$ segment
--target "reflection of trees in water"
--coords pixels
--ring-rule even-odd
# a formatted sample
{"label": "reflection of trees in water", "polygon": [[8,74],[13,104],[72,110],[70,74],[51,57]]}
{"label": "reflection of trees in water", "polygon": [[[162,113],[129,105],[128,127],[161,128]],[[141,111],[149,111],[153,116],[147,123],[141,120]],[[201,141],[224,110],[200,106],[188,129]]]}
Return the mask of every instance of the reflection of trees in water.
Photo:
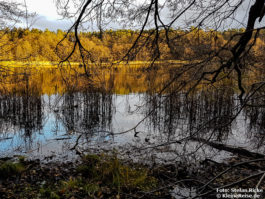
{"label": "reflection of trees in water", "polygon": [[[1,95],[0,100],[0,117],[1,127],[6,126],[11,126],[11,128],[17,128],[21,131],[25,130],[24,131],[24,135],[29,138],[33,132],[38,131],[42,129],[43,117],[43,103],[42,98],[39,94],[36,88],[30,88],[32,89],[26,88],[28,89],[20,93],[15,93],[17,92]],[[6,133],[3,130],[2,133]]]}
{"label": "reflection of trees in water", "polygon": [[[262,98],[251,99],[251,104],[254,106],[250,106],[244,109],[245,117],[246,115],[246,120],[248,124],[248,128],[247,130],[255,143],[256,143],[258,148],[264,146],[265,144],[265,107],[259,105],[264,104],[264,99]],[[263,95],[260,96],[264,96],[264,93]]]}
{"label": "reflection of trees in water", "polygon": [[102,131],[109,130],[112,120],[113,107],[112,98],[112,94],[108,94],[99,92],[87,91],[82,92],[64,94],[63,98],[62,109],[62,120],[68,132],[76,131],[77,132],[85,132],[92,133],[96,131]]}
{"label": "reflection of trees in water", "polygon": [[[133,89],[139,82],[135,81],[135,76],[139,76],[136,69],[124,70],[121,75],[117,70],[111,77],[107,76],[101,90],[89,87],[77,87],[75,92],[67,92],[62,95],[58,94],[58,100],[55,104],[49,105],[52,110],[55,105],[56,124],[58,129],[62,122],[67,132],[75,132],[85,134],[88,138],[95,137],[99,137],[99,131],[102,137],[112,131],[112,118],[115,105],[112,92],[125,93],[134,91],[136,93],[146,90],[148,94],[144,95],[146,99],[146,106],[142,108],[148,115],[151,110],[153,114],[146,118],[146,123],[152,128],[151,133],[158,135],[169,141],[176,139],[193,135],[194,138],[203,138],[207,140],[211,137],[211,141],[226,141],[232,130],[232,126],[231,121],[237,113],[236,107],[238,106],[233,90],[226,87],[222,87],[218,89],[206,90],[202,90],[186,96],[184,92],[176,92],[169,90],[178,87],[180,83],[176,82],[161,95],[155,93],[158,84],[163,84],[163,77],[167,80],[172,73],[168,73],[157,75],[156,71],[147,71],[149,73],[138,78],[145,79],[144,89],[142,88],[138,91]],[[9,91],[3,94],[3,89],[0,101],[0,124],[2,132],[9,132],[4,127],[18,128],[22,133],[29,136],[33,132],[40,131],[43,125],[44,97],[41,97],[43,86],[40,82],[36,83],[33,78],[24,77],[28,80],[24,82],[20,81],[20,86],[14,87],[10,87]],[[252,141],[261,145],[264,141],[265,122],[264,108],[252,106],[244,109],[248,119],[249,135]],[[251,104],[262,104],[262,98],[259,98],[257,102],[255,101]],[[106,91],[105,85],[109,85],[107,87],[111,92]],[[126,70],[130,76],[126,75]],[[126,80],[128,85],[124,85]],[[45,75],[42,79],[46,79]]]}
{"label": "reflection of trees in water", "polygon": [[159,132],[163,132],[173,136],[176,133],[184,133],[185,136],[192,135],[196,132],[196,137],[200,132],[200,135],[204,135],[208,132],[215,132],[211,135],[218,141],[225,138],[230,131],[231,133],[231,122],[230,122],[234,115],[233,107],[235,106],[235,102],[233,98],[233,92],[231,91],[228,92],[223,89],[213,91],[209,92],[203,91],[202,92],[186,96],[182,93],[173,93],[169,95],[161,95],[151,96],[148,110],[155,110],[151,116],[149,120],[153,128],[158,130]]}
{"label": "reflection of trees in water", "polygon": [[[202,90],[187,96],[183,92],[159,95],[158,94],[150,95],[146,95],[146,114],[147,116],[146,123],[151,130],[150,139],[138,147],[142,150],[149,150],[149,154],[156,154],[156,158],[160,161],[175,160],[180,160],[186,163],[190,163],[205,159],[219,160],[231,154],[238,155],[245,157],[257,158],[263,157],[264,145],[264,121],[265,117],[264,113],[264,109],[255,107],[248,109],[244,108],[242,113],[240,104],[235,97],[233,90],[221,89],[217,89],[208,91]],[[243,122],[244,114],[249,122]],[[254,129],[250,132],[246,129]],[[245,114],[247,109],[249,113]],[[256,122],[254,127],[254,121]]]}

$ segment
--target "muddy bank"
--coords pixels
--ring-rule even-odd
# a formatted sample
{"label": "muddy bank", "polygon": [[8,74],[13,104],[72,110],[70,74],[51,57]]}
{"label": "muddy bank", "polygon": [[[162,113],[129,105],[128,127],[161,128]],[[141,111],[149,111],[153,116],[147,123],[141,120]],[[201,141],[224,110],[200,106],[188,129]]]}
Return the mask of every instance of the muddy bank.
{"label": "muddy bank", "polygon": [[[225,189],[231,191],[232,189],[238,192],[251,188],[257,188],[258,198],[264,198],[264,192],[265,188],[264,177],[265,159],[232,158],[223,163],[218,163],[207,159],[194,167],[180,163],[148,166],[118,159],[116,155],[95,155],[91,154],[85,156],[76,162],[58,163],[52,162],[44,164],[37,160],[33,161],[28,161],[23,157],[0,159],[0,194],[1,198],[15,198],[19,199],[26,198],[52,198],[56,199],[63,198],[146,198],[207,198],[209,199],[217,197],[218,191]],[[255,194],[254,191],[250,194]]]}

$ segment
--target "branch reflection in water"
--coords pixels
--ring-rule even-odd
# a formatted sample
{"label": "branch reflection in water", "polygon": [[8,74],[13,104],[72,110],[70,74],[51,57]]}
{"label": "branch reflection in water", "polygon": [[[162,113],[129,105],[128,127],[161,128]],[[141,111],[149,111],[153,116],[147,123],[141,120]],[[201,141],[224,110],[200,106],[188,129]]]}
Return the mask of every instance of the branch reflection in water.
{"label": "branch reflection in water", "polygon": [[[254,152],[264,153],[264,108],[260,106],[253,106],[241,109],[231,82],[226,82],[218,88],[206,86],[187,95],[188,87],[180,81],[167,88],[162,92],[158,92],[173,76],[171,67],[168,71],[159,67],[149,70],[139,67],[117,68],[97,70],[93,80],[93,84],[88,84],[85,76],[73,73],[71,78],[64,78],[65,72],[54,68],[41,69],[32,68],[28,74],[16,72],[17,76],[7,75],[6,83],[2,85],[0,104],[0,146],[1,156],[20,154],[26,154],[34,158],[54,157],[52,156],[71,158],[75,157],[75,153],[72,149],[101,151],[117,149],[131,158],[144,157],[148,160],[162,161],[167,160],[177,160],[194,161],[207,158],[218,160],[231,156],[232,149],[223,147],[232,146],[243,147],[247,150]],[[127,133],[120,133],[129,129],[133,130]],[[260,99],[252,104],[258,104]]]}

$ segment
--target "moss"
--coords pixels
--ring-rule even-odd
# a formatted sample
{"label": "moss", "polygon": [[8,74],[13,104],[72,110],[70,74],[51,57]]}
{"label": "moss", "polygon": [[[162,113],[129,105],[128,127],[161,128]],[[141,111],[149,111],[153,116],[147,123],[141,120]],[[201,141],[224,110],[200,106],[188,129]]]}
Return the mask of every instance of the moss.
{"label": "moss", "polygon": [[90,196],[92,196],[96,194],[96,193],[100,193],[100,189],[101,190],[98,184],[85,184],[84,186],[84,190],[86,193],[87,194]]}
{"label": "moss", "polygon": [[86,155],[83,159],[84,164],[82,164],[77,167],[77,171],[78,173],[82,173],[83,176],[87,177],[97,180],[99,180],[96,178],[100,176],[99,169],[97,167],[101,164],[100,157],[96,155]]}
{"label": "moss", "polygon": [[56,199],[60,199],[60,196],[49,188],[43,189],[45,188],[41,188],[40,191],[40,193],[41,197],[45,198]]}
{"label": "moss", "polygon": [[157,186],[157,180],[153,177],[149,175],[149,169],[144,167],[145,166],[133,167],[132,165],[128,165],[124,164],[118,159],[116,155],[111,156],[99,155],[97,156],[93,155],[89,155],[83,158],[83,163],[77,169],[78,173],[79,172],[91,182],[99,182],[103,186],[107,186],[114,189],[118,190],[118,193],[121,189],[132,190],[149,190]]}
{"label": "moss", "polygon": [[20,163],[25,163],[26,157],[24,156],[18,156],[18,159]]}
{"label": "moss", "polygon": [[0,162],[0,177],[3,178],[8,178],[9,176],[18,175],[22,173],[25,169],[25,167],[22,162],[15,163],[10,161],[6,161],[4,162]]}
{"label": "moss", "polygon": [[64,196],[67,197],[71,197],[73,193],[78,191],[79,193],[83,193],[84,195],[95,196],[102,192],[100,187],[98,184],[94,183],[90,183],[86,181],[81,178],[70,178],[70,179],[66,181],[62,181],[59,189],[59,193]]}

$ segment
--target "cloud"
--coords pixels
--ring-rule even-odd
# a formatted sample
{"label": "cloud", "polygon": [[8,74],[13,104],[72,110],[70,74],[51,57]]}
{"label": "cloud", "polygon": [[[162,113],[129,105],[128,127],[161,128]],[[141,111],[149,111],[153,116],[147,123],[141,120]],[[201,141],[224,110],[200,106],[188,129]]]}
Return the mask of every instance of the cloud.
{"label": "cloud", "polygon": [[[57,14],[55,5],[54,5],[52,0],[43,1],[42,4],[38,4],[36,0],[28,0],[28,3],[30,10],[35,11],[38,15],[35,21],[31,27],[36,28],[43,30],[48,29],[54,31],[58,29],[67,30],[73,23],[73,21],[65,19],[60,21],[58,18],[61,17]],[[246,27],[246,22],[248,15],[248,11],[253,2],[251,1],[243,1],[243,4],[239,8],[235,15],[231,16],[232,18],[227,20],[222,25],[219,29],[237,28]],[[176,28],[182,28],[184,29],[189,27],[185,22],[189,20],[193,14],[191,10],[184,15],[178,20],[174,24]],[[84,27],[90,31],[97,31],[96,23],[87,22],[81,27],[80,25],[80,31]],[[123,24],[111,22],[106,25],[105,29],[117,29],[124,28]],[[165,23],[169,23],[169,19],[167,13],[169,13],[169,9],[164,9],[160,16]],[[138,23],[134,26],[130,26],[129,22],[125,28],[135,29],[139,28]],[[213,22],[209,22],[206,25],[212,28],[211,26],[215,27],[214,20]],[[256,26],[261,26],[257,22]],[[25,27],[25,21],[22,26]],[[152,26],[148,26],[148,28],[152,28]]]}
{"label": "cloud", "polygon": [[68,30],[73,23],[69,20],[62,20],[50,19],[45,16],[39,16],[35,18],[31,27],[33,28],[37,28],[43,30],[47,29],[46,28],[52,31],[55,31],[59,29],[66,30]]}

